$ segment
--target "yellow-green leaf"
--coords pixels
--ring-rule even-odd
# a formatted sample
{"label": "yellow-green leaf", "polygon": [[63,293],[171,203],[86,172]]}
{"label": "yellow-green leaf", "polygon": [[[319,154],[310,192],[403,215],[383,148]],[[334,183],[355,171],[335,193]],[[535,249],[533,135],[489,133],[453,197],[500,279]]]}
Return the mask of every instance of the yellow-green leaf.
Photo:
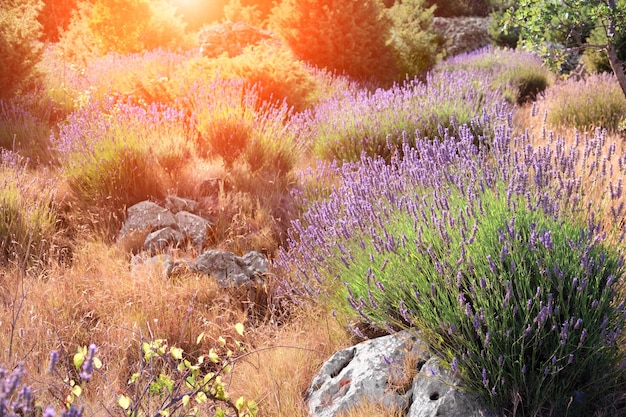
{"label": "yellow-green leaf", "polygon": [[80,351],[74,355],[73,358],[73,362],[76,369],[79,369],[83,364],[85,359],[85,355],[84,352]]}
{"label": "yellow-green leaf", "polygon": [[238,322],[234,327],[235,327],[235,331],[241,336],[243,336],[244,332],[244,326],[242,323]]}
{"label": "yellow-green leaf", "polygon": [[100,359],[96,357],[94,357],[94,361],[93,361],[95,369],[101,369],[103,365]]}
{"label": "yellow-green leaf", "polygon": [[173,358],[178,360],[182,360],[183,358],[183,349],[181,348],[173,347],[171,348],[170,349],[170,353]]}
{"label": "yellow-green leaf", "polygon": [[210,360],[214,363],[218,363],[219,361],[219,357],[218,355],[212,347],[209,352],[209,360]]}
{"label": "yellow-green leaf", "polygon": [[241,411],[244,406],[245,402],[245,401],[243,396],[242,396],[238,398],[235,403],[235,406],[238,411]]}
{"label": "yellow-green leaf", "polygon": [[130,407],[131,401],[130,397],[129,397],[125,395],[120,395],[118,398],[117,402],[119,406],[125,410],[126,410]]}
{"label": "yellow-green leaf", "polygon": [[202,334],[201,332],[197,338],[196,343],[197,344],[199,344],[203,339],[205,335],[203,331]]}
{"label": "yellow-green leaf", "polygon": [[221,346],[225,346],[226,344],[226,340],[221,336],[219,336],[218,341],[219,342]]}
{"label": "yellow-green leaf", "polygon": [[79,397],[80,397],[82,393],[82,389],[80,385],[74,385],[71,391],[74,396]]}
{"label": "yellow-green leaf", "polygon": [[190,401],[190,396],[188,395],[184,395],[182,399],[182,403],[184,407],[188,406],[188,405]]}

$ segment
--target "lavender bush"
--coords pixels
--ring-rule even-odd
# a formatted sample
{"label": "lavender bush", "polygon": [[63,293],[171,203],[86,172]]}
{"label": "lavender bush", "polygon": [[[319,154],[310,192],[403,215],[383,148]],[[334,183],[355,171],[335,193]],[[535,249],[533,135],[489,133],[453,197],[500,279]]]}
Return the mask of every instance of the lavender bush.
{"label": "lavender bush", "polygon": [[49,139],[51,132],[51,126],[46,120],[49,116],[50,108],[42,115],[33,113],[23,101],[19,98],[15,98],[7,101],[0,100],[0,148],[8,149],[28,157],[33,161],[46,163],[50,161],[51,157],[49,153]]}
{"label": "lavender bush", "polygon": [[602,74],[594,74],[581,81],[570,79],[550,90],[546,97],[548,117],[548,123],[552,126],[558,127],[563,126],[584,130],[593,130],[596,126],[615,132],[622,128],[626,120],[626,100],[614,75],[604,73]]}
{"label": "lavender bush", "polygon": [[329,301],[334,309],[351,309],[361,320],[391,331],[400,327],[414,328],[463,380],[468,389],[479,392],[496,409],[524,415],[587,415],[623,382],[621,364],[625,359],[621,348],[625,302],[621,288],[624,270],[619,236],[610,226],[623,217],[622,180],[625,159],[615,155],[615,145],[607,144],[605,133],[575,139],[575,146],[566,148],[564,138],[552,138],[550,145],[533,146],[530,136],[511,138],[508,124],[499,124],[490,152],[477,148],[469,129],[460,129],[459,135],[436,142],[418,138],[413,149],[405,145],[404,157],[387,164],[381,159],[364,158],[357,164],[346,164],[341,168],[342,184],[324,201],[314,203],[300,221],[293,224],[289,248],[281,252],[276,264],[296,277],[295,291],[305,297]]}
{"label": "lavender bush", "polygon": [[554,82],[554,76],[548,69],[543,66],[541,59],[531,53],[502,48],[487,47],[475,51],[459,55],[442,62],[436,69],[457,70],[467,70],[491,79],[490,88],[500,90],[508,102],[522,104],[529,101],[533,101],[541,94]]}
{"label": "lavender bush", "polygon": [[119,209],[150,197],[162,197],[169,178],[174,177],[194,153],[193,145],[187,142],[188,129],[185,113],[154,104],[146,108],[139,106],[122,104],[110,99],[101,102],[93,101],[68,116],[66,122],[59,126],[59,135],[53,138],[53,146],[59,155],[62,173],[80,200],[85,203]]}
{"label": "lavender bush", "polygon": [[431,72],[424,83],[416,79],[386,90],[379,89],[372,93],[363,89],[330,99],[320,104],[302,118],[304,125],[300,134],[304,141],[311,144],[315,154],[324,159],[344,161],[358,161],[363,153],[369,156],[379,155],[389,160],[396,151],[401,150],[404,142],[413,145],[417,136],[434,139],[442,137],[446,129],[455,133],[464,125],[470,126],[477,139],[490,133],[491,127],[490,119],[503,103],[502,95],[489,87],[489,79],[464,70]]}

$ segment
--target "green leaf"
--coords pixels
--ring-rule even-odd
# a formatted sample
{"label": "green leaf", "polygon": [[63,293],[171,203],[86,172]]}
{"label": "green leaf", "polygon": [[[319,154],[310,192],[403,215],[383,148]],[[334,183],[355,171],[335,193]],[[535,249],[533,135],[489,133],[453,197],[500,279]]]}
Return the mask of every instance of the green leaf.
{"label": "green leaf", "polygon": [[84,362],[85,358],[86,352],[79,347],[77,352],[73,357],[73,362],[76,369],[80,369],[80,368]]}
{"label": "green leaf", "polygon": [[170,353],[173,358],[178,360],[182,360],[183,358],[183,349],[181,348],[173,347],[171,348],[170,349]]}
{"label": "green leaf", "polygon": [[74,385],[71,391],[74,396],[79,397],[80,397],[82,393],[82,389],[80,385]]}
{"label": "green leaf", "polygon": [[[196,402],[201,403],[199,404],[206,403],[208,399],[205,393],[203,392],[198,392],[200,393],[196,394]],[[216,412],[217,414],[217,411]]]}
{"label": "green leaf", "polygon": [[196,343],[197,344],[199,344],[203,339],[205,335],[205,334],[203,331],[202,334],[201,332],[197,338]]}
{"label": "green leaf", "polygon": [[238,411],[241,411],[244,406],[245,402],[245,401],[243,396],[242,396],[238,398],[235,403],[235,406]]}
{"label": "green leaf", "polygon": [[224,411],[219,407],[217,407],[215,411],[215,413],[216,417],[225,417],[226,415]]}
{"label": "green leaf", "polygon": [[120,407],[125,410],[126,410],[130,407],[131,401],[130,397],[129,397],[125,395],[120,395],[118,398],[117,402]]}
{"label": "green leaf", "polygon": [[234,327],[235,327],[235,331],[241,336],[243,336],[244,332],[244,326],[242,323],[238,322]]}
{"label": "green leaf", "polygon": [[188,406],[188,405],[190,401],[190,396],[188,395],[184,395],[182,399],[182,403],[184,407]]}
{"label": "green leaf", "polygon": [[225,346],[226,344],[226,340],[221,336],[219,336],[218,341],[219,342],[221,346]]}
{"label": "green leaf", "polygon": [[208,355],[209,359],[210,360],[214,363],[218,363],[220,359],[218,354],[215,352],[214,348],[211,348]]}
{"label": "green leaf", "polygon": [[97,369],[101,369],[103,365],[100,359],[96,357],[94,357],[93,364],[94,362],[94,367]]}

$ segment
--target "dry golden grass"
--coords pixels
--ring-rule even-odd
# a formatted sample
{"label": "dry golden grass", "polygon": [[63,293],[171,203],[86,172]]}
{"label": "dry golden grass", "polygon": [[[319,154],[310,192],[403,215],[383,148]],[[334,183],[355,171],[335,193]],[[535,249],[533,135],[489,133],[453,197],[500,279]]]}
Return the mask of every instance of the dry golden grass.
{"label": "dry golden grass", "polygon": [[626,146],[623,139],[619,134],[607,132],[603,134],[596,134],[595,128],[582,132],[572,127],[561,126],[557,127],[550,126],[547,121],[548,115],[548,110],[552,104],[544,98],[533,104],[529,104],[517,109],[514,118],[514,135],[528,134],[535,149],[543,149],[548,150],[554,154],[561,145],[565,154],[578,153],[580,157],[576,168],[576,174],[580,179],[580,187],[584,200],[584,204],[589,204],[598,216],[601,224],[609,232],[620,231],[624,223],[625,212],[616,223],[609,214],[612,206],[616,207],[621,203],[626,204],[626,195],[622,193],[620,199],[610,199],[611,187],[617,189],[623,181],[626,168],[620,161],[626,151]]}
{"label": "dry golden grass", "polygon": [[348,346],[351,339],[344,326],[327,311],[314,308],[300,310],[294,319],[284,326],[261,326],[252,330],[249,337],[255,341],[252,353],[237,363],[232,379],[232,390],[256,401],[260,407],[259,416],[307,416],[304,394],[313,378],[323,363],[335,352]]}

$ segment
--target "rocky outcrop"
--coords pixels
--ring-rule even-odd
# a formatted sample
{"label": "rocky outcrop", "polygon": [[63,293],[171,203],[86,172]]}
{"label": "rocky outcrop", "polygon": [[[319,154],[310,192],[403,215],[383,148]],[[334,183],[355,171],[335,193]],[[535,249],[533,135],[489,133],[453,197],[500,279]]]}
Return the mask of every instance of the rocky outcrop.
{"label": "rocky outcrop", "polygon": [[[231,252],[204,248],[213,222],[201,215],[199,204],[195,201],[174,196],[168,196],[161,205],[150,201],[141,202],[128,208],[127,217],[118,236],[118,242],[124,245],[135,254],[131,260],[131,272],[135,274],[150,272],[168,279],[186,273],[200,274],[211,278],[222,288],[244,288],[253,292],[263,284],[263,276],[268,273],[268,258],[260,252],[252,251],[245,254],[241,257]],[[188,244],[200,254],[195,259],[181,258],[180,253],[190,253],[183,250],[189,249]]]}
{"label": "rocky outcrop", "polygon": [[[206,218],[201,216],[199,210],[199,202],[174,196],[168,196],[161,205],[150,201],[144,201],[127,208],[127,216],[118,236],[118,242],[123,243],[133,252],[146,252],[153,256],[170,248],[179,248],[189,241],[199,252],[203,249],[213,222]],[[197,211],[195,213],[186,210]]]}
{"label": "rocky outcrop", "polygon": [[488,30],[490,22],[490,17],[457,17],[451,18],[435,17],[432,24],[432,28],[445,42],[446,53],[448,57],[454,56],[459,54],[473,51],[489,45],[491,40]]}
{"label": "rocky outcrop", "polygon": [[369,401],[405,410],[407,417],[480,417],[492,416],[476,397],[458,389],[459,381],[447,370],[440,367],[437,358],[430,355],[426,344],[408,331],[403,331],[396,334],[372,339],[335,353],[322,367],[319,373],[312,382],[307,394],[307,406],[312,417],[331,417],[346,411],[364,401]]}

